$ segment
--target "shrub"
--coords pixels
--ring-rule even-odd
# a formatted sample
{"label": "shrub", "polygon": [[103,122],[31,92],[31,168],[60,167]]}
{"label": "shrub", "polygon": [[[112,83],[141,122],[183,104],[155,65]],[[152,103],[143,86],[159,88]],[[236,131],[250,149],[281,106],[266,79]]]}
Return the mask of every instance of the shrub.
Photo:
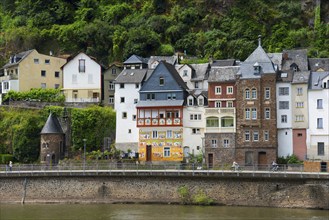
{"label": "shrub", "polygon": [[199,205],[212,205],[214,202],[214,200],[208,197],[204,191],[200,189],[198,193],[193,196],[193,203]]}
{"label": "shrub", "polygon": [[13,161],[13,155],[9,154],[0,154],[0,164],[7,164],[10,162],[8,161]]}
{"label": "shrub", "polygon": [[183,185],[184,186],[181,186],[177,189],[179,190],[177,190],[183,204],[187,204],[190,203],[190,194],[189,190],[187,186]]}

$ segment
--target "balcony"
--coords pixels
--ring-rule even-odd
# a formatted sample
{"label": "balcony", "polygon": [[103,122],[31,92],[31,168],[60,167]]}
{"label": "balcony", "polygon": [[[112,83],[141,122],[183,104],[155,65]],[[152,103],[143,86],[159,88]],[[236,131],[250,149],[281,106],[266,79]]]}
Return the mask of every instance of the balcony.
{"label": "balcony", "polygon": [[205,132],[206,133],[234,133],[236,132],[236,128],[234,127],[206,127]]}
{"label": "balcony", "polygon": [[233,108],[205,108],[205,115],[208,116],[230,116],[235,117],[235,108],[231,107]]}
{"label": "balcony", "polygon": [[183,122],[181,118],[138,118],[137,122],[137,126],[139,127],[150,126],[180,126],[184,125],[181,123]]}

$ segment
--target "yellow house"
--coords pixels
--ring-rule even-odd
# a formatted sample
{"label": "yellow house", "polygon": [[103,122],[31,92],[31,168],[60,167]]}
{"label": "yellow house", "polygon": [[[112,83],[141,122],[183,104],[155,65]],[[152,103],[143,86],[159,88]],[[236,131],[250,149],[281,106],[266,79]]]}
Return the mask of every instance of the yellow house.
{"label": "yellow house", "polygon": [[49,55],[40,54],[37,50],[33,49],[16,54],[10,57],[9,62],[3,66],[2,70],[2,74],[0,76],[0,80],[1,84],[0,89],[1,97],[11,90],[21,92],[28,91],[32,88],[61,88],[63,84],[63,80],[61,67],[66,63],[66,59],[56,57]]}

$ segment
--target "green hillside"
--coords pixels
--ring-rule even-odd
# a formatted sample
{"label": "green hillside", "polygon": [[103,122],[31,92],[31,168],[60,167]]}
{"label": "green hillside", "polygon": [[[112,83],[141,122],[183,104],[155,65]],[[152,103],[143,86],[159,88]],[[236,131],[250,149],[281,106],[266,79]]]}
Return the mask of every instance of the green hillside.
{"label": "green hillside", "polygon": [[311,0],[148,0],[72,0],[68,1],[60,0],[2,0],[0,7],[0,64],[4,64],[11,54],[36,47],[39,52],[48,54],[50,50],[56,55],[70,54],[79,51],[84,51],[95,57],[103,64],[107,64],[113,61],[121,61],[134,53],[142,56],[159,55],[170,55],[176,52],[186,52],[186,55],[218,59],[234,58],[243,60],[250,54],[257,44],[257,37],[260,33],[263,37],[263,47],[269,52],[279,52],[284,49],[301,48],[309,48],[309,57],[329,57],[329,1]]}

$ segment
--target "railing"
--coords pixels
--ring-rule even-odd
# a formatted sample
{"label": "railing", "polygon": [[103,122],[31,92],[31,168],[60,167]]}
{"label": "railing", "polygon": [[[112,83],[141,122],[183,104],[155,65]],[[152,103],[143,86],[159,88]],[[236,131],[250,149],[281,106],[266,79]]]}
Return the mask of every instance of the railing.
{"label": "railing", "polygon": [[89,163],[85,164],[79,163],[60,165],[48,165],[22,164],[20,165],[16,164],[10,169],[8,165],[0,165],[0,176],[28,176],[26,175],[32,176],[43,175],[47,176],[52,175],[60,176],[81,175],[156,175],[172,175],[176,176],[185,175],[196,175],[229,176],[234,175],[234,176],[257,177],[293,177],[302,178],[308,176],[314,178],[329,178],[329,172],[304,172],[303,165],[294,166],[280,165],[277,171],[272,171],[271,166],[249,165],[240,166],[240,169],[236,170],[229,165],[225,164],[209,167],[191,163],[187,164],[160,164],[162,165],[148,164],[122,163],[118,162],[116,163],[110,162],[112,163]]}
{"label": "railing", "polygon": [[182,119],[180,118],[138,118],[137,123],[138,126],[173,126],[178,126],[182,125]]}

